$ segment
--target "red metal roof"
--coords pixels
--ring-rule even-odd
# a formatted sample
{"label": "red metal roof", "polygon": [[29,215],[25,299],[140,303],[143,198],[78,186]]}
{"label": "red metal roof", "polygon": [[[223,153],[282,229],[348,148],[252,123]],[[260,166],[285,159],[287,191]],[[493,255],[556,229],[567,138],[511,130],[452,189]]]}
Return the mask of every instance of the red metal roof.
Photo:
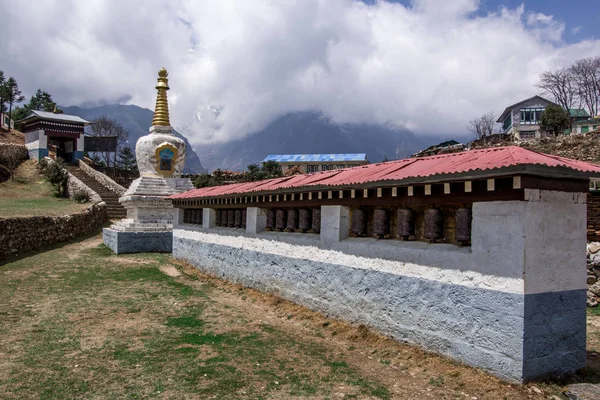
{"label": "red metal roof", "polygon": [[297,175],[261,181],[234,184],[196,189],[168,197],[172,199],[201,198],[264,192],[271,192],[304,187],[343,186],[357,185],[374,182],[394,181],[396,182],[409,179],[432,177],[436,175],[442,175],[448,179],[450,175],[481,171],[504,169],[509,167],[530,166],[541,166],[553,168],[562,167],[577,173],[589,173],[593,175],[600,175],[600,166],[589,163],[556,156],[538,153],[515,146],[508,146],[432,156],[420,158],[413,158],[350,168],[326,171],[316,173]]}

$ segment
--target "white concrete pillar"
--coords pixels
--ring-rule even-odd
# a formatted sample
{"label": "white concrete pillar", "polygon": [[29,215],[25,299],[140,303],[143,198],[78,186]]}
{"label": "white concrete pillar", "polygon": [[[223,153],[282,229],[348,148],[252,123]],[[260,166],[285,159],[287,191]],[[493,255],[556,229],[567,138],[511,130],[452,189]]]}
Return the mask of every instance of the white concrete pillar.
{"label": "white concrete pillar", "polygon": [[264,230],[266,226],[267,216],[267,210],[262,208],[254,207],[248,207],[246,214],[246,234],[255,234],[259,233]]}
{"label": "white concrete pillar", "polygon": [[[526,381],[549,375],[569,373],[585,366],[586,356],[586,274],[586,193],[549,191],[534,189],[525,189],[525,201],[505,201],[473,203],[472,254],[475,262],[485,267],[484,273],[491,278],[507,279],[506,292],[514,297],[510,312],[519,317],[505,331],[506,343],[511,343],[522,350],[522,354],[512,354],[522,365],[521,380]],[[508,285],[509,281],[518,282],[518,286]]]}
{"label": "white concrete pillar", "polygon": [[175,229],[181,226],[184,222],[184,209],[180,208],[174,208],[173,215],[173,228]]}
{"label": "white concrete pillar", "polygon": [[203,227],[204,229],[208,229],[212,228],[216,226],[216,210],[211,208],[203,208]]}
{"label": "white concrete pillar", "polygon": [[321,206],[321,230],[320,234],[321,244],[325,247],[344,239],[348,237],[349,231],[350,215],[349,208],[344,206]]}

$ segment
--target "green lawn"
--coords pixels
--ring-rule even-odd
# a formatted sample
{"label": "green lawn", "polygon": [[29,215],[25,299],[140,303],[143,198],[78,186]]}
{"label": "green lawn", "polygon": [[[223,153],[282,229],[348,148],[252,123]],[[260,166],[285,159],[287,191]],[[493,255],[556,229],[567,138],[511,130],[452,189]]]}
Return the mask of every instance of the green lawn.
{"label": "green lawn", "polygon": [[59,216],[73,213],[81,211],[90,205],[82,204],[78,204],[64,198],[59,198],[54,195],[54,191],[50,183],[45,180],[36,170],[34,161],[30,160],[23,163],[15,172],[15,179],[0,184],[0,217],[31,216]]}
{"label": "green lawn", "polygon": [[356,327],[327,318],[281,299],[191,272],[192,268],[175,262],[168,254],[113,255],[97,236],[0,265],[0,399],[134,399],[139,398],[182,399],[280,399],[299,398],[322,399],[383,399],[400,398],[471,399],[526,399],[560,395],[560,387],[536,384],[544,393],[539,395],[524,387],[503,382],[480,371],[370,333],[363,327]]}

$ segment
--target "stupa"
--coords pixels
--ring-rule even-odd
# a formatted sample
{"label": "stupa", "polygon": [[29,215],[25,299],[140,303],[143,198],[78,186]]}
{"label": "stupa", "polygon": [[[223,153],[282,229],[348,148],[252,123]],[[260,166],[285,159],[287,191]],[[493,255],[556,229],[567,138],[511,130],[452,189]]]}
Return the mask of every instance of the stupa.
{"label": "stupa", "polygon": [[172,233],[174,210],[171,200],[165,199],[168,196],[195,188],[189,178],[181,178],[186,156],[186,146],[184,141],[174,135],[170,123],[167,96],[168,84],[168,71],[163,67],[158,73],[157,96],[154,117],[148,135],[141,137],[136,144],[136,156],[140,178],[135,180],[119,200],[127,210],[127,218],[120,220],[109,228],[103,228],[103,241],[114,253],[159,252],[172,252]]}

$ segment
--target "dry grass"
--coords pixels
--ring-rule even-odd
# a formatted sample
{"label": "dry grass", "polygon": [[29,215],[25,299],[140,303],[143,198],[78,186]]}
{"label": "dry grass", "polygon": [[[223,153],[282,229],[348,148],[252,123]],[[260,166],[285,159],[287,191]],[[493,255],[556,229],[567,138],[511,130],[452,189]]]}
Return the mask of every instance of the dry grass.
{"label": "dry grass", "polygon": [[3,128],[0,128],[0,142],[10,143],[15,144],[21,144],[21,145],[25,144],[25,138],[23,133],[17,130],[14,130],[8,131]]}
{"label": "dry grass", "polygon": [[[394,341],[373,332],[363,326],[355,326],[319,314],[285,300],[199,273],[194,267],[173,260],[165,254],[114,255],[95,237],[0,265],[0,365],[0,398],[74,398],[97,399],[101,398],[274,399],[302,398],[319,399],[393,399],[550,399],[562,398],[561,386],[551,383],[522,386],[501,381],[481,371]],[[600,318],[590,314],[590,350],[597,350]]]}
{"label": "dry grass", "polygon": [[[481,371],[394,341],[373,332],[363,326],[354,326],[319,314],[285,300],[199,273],[194,267],[173,260],[166,254],[113,255],[96,237],[10,262],[0,267],[0,363],[0,398],[70,398],[277,399],[301,398],[318,399],[427,399],[535,399],[562,398],[561,387],[553,383],[522,386],[501,381]],[[590,315],[590,337],[600,331],[600,317]],[[598,350],[598,342],[595,338],[589,343],[593,350]]]}
{"label": "dry grass", "polygon": [[38,172],[36,166],[36,162],[31,159],[22,163],[15,172],[14,180],[10,180],[0,184],[0,217],[33,216],[60,216],[75,213],[83,210],[90,205],[76,203],[64,198],[59,198],[54,195],[54,189]]}

